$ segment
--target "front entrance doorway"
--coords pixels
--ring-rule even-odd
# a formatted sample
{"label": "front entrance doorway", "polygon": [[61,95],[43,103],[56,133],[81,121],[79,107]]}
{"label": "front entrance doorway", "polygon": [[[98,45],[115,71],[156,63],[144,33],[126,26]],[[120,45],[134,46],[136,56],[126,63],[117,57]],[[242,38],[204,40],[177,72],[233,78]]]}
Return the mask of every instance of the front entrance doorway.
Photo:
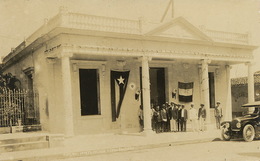
{"label": "front entrance doorway", "polygon": [[[165,69],[163,68],[156,68],[154,67],[149,69],[150,83],[150,94],[151,104],[155,105],[159,105],[160,106],[166,102],[165,87]],[[143,95],[141,95],[141,103],[143,106]],[[140,77],[141,79],[142,77],[142,71],[140,67]],[[140,78],[140,84],[140,85],[142,89],[142,81]]]}

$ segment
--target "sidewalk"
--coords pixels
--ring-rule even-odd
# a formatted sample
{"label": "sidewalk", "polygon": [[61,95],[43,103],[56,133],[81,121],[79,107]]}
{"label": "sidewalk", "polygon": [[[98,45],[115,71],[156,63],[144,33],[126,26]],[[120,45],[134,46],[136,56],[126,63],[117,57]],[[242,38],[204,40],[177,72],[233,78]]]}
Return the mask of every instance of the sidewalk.
{"label": "sidewalk", "polygon": [[137,150],[155,148],[188,144],[192,144],[206,142],[210,142],[216,138],[220,138],[220,130],[211,130],[213,131],[199,132],[170,132],[166,133],[154,134],[148,136],[144,136],[139,133],[131,134],[107,134],[91,135],[77,136],[70,138],[66,138],[64,147],[47,149],[33,150],[21,151],[4,153],[0,153],[0,161],[20,161],[18,160],[27,161],[33,161],[37,160],[44,161],[48,161],[52,159],[58,159],[74,157],[81,157],[85,156],[102,154]]}

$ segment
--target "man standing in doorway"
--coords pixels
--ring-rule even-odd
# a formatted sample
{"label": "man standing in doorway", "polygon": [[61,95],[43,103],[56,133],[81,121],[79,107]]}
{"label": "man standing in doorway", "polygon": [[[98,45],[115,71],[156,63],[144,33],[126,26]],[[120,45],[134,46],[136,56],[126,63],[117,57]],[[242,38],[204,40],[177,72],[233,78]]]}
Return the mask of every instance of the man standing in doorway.
{"label": "man standing in doorway", "polygon": [[198,114],[196,109],[194,107],[194,103],[191,103],[191,108],[189,110],[189,116],[188,114],[189,118],[190,122],[191,122],[192,130],[193,132],[197,131],[197,118]]}
{"label": "man standing in doorway", "polygon": [[182,131],[186,132],[186,128],[187,116],[187,110],[185,109],[185,105],[181,105],[181,121],[180,119],[181,125],[181,131]]}
{"label": "man standing in doorway", "polygon": [[199,105],[201,106],[199,109],[198,115],[199,125],[199,130],[204,131],[205,130],[205,126],[206,114],[206,109],[204,108],[204,104]]}
{"label": "man standing in doorway", "polygon": [[162,132],[166,132],[167,130],[167,115],[166,106],[164,103],[162,106],[161,113],[162,123],[161,121]]}
{"label": "man standing in doorway", "polygon": [[220,124],[222,116],[222,108],[220,106],[220,102],[219,101],[215,104],[217,104],[214,111],[215,113],[214,112],[216,120],[216,125],[217,129],[220,129]]}

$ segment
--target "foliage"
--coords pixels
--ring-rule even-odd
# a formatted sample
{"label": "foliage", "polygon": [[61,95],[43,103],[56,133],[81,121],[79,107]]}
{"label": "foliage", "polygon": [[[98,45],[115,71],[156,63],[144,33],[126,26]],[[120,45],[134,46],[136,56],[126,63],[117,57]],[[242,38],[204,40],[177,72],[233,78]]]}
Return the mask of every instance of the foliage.
{"label": "foliage", "polygon": [[[14,118],[18,118],[14,116],[16,115],[20,115],[21,113],[21,111],[19,107],[16,103],[7,101],[4,101],[3,104],[3,114],[5,118],[5,120],[8,120],[9,124],[9,126],[11,126],[15,123],[16,125],[18,122],[19,121],[14,119]],[[13,120],[13,123],[12,121]]]}
{"label": "foliage", "polygon": [[[7,121],[7,126],[8,124],[11,128],[12,126],[13,125],[18,124],[18,119],[21,114],[21,109],[20,109],[18,104],[17,101],[13,101],[11,98],[10,91],[11,93],[15,90],[18,90],[20,87],[20,81],[14,76],[10,73],[5,74],[1,73],[0,74],[0,94],[3,94],[3,98],[2,100],[1,98],[0,109],[2,111],[0,111],[3,118],[2,119],[6,121]],[[4,96],[4,95],[5,94],[10,94],[6,96]]]}
{"label": "foliage", "polygon": [[20,89],[21,85],[21,81],[14,76],[10,73],[5,74],[1,73],[0,74],[0,87],[1,91],[0,92],[1,92],[5,89],[15,90]]}

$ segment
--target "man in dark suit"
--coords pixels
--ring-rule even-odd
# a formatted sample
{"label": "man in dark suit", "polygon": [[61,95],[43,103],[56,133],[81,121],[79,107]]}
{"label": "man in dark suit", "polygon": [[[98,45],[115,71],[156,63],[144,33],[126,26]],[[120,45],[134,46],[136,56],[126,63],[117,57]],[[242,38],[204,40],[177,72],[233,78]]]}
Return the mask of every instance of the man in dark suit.
{"label": "man in dark suit", "polygon": [[181,131],[181,105],[180,104],[176,105],[178,106],[177,111],[177,125],[178,131]]}
{"label": "man in dark suit", "polygon": [[170,104],[168,104],[167,115],[168,130],[170,132],[171,132],[173,127],[171,121],[172,123],[172,105]]}
{"label": "man in dark suit", "polygon": [[182,131],[186,132],[186,128],[187,116],[187,110],[185,109],[185,105],[181,105],[181,110],[180,114],[181,118],[180,120],[181,126],[181,131]]}
{"label": "man in dark suit", "polygon": [[171,111],[170,110],[171,114],[171,121],[170,119],[171,126],[171,130],[172,132],[176,132],[177,130],[177,126],[178,126],[177,122],[178,114],[177,104],[176,104],[173,102],[171,102],[171,109],[170,107]]}
{"label": "man in dark suit", "polygon": [[160,110],[161,114],[162,122],[161,121],[162,132],[167,132],[167,109],[165,108],[167,108],[165,104],[163,104],[162,107],[161,112]]}

